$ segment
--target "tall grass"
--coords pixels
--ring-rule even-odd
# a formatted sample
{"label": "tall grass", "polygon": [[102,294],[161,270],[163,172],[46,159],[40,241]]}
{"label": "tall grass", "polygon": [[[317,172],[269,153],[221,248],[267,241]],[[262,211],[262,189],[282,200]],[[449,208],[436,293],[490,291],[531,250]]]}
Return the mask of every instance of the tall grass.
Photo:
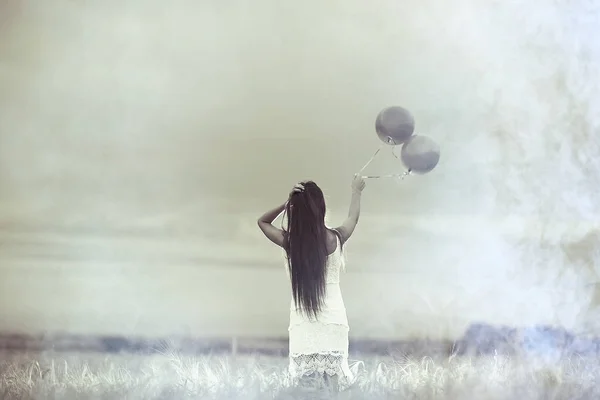
{"label": "tall grass", "polygon": [[336,394],[315,385],[294,386],[286,370],[286,359],[259,356],[238,358],[219,356],[190,357],[169,353],[158,356],[113,356],[65,354],[5,354],[0,362],[0,396],[5,399],[234,399],[308,399],[327,398],[354,399],[521,399],[600,399],[600,360],[578,358],[552,364],[499,357],[432,359],[374,359],[354,364],[358,371],[355,383],[351,387]]}

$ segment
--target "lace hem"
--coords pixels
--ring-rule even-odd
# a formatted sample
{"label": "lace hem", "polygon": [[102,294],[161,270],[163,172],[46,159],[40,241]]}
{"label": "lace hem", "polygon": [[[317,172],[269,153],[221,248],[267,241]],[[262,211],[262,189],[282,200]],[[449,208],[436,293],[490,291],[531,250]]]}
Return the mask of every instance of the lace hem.
{"label": "lace hem", "polygon": [[322,375],[326,374],[330,377],[337,375],[338,390],[345,391],[358,381],[359,375],[364,374],[364,363],[361,361],[354,361],[351,366],[348,361],[347,353],[334,351],[326,351],[312,354],[299,354],[290,353],[289,371],[292,384],[297,384],[305,377],[313,375]]}
{"label": "lace hem", "polygon": [[324,352],[309,354],[290,354],[290,372],[296,377],[301,377],[311,375],[315,373],[324,374],[331,376],[335,375],[344,376],[346,375],[344,365],[347,361],[347,357],[344,352],[334,351],[327,351],[329,352]]}

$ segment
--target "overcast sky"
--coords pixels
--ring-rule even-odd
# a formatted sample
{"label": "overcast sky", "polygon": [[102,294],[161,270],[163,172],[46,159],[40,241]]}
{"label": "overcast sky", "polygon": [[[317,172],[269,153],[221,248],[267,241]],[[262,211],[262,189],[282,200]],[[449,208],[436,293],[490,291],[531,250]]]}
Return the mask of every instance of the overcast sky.
{"label": "overcast sky", "polygon": [[[286,334],[289,293],[280,252],[261,236],[254,221],[263,212],[282,203],[295,182],[313,178],[327,194],[330,225],[340,224],[347,210],[352,176],[381,144],[373,130],[376,113],[390,105],[403,105],[415,115],[417,133],[432,137],[442,148],[440,163],[429,175],[408,177],[404,182],[369,181],[364,192],[361,223],[348,247],[348,271],[344,285],[352,334],[365,336],[456,335],[471,321],[523,324],[543,322],[584,329],[598,271],[594,271],[595,232],[598,221],[599,135],[600,44],[590,38],[600,22],[600,10],[592,2],[455,0],[286,2],[276,1],[28,1],[8,0],[0,3],[0,223],[3,246],[0,250],[0,311],[3,329],[142,332],[147,334],[190,333]],[[368,169],[369,173],[402,173],[404,168],[386,147]],[[249,317],[250,309],[260,309],[260,316]]]}

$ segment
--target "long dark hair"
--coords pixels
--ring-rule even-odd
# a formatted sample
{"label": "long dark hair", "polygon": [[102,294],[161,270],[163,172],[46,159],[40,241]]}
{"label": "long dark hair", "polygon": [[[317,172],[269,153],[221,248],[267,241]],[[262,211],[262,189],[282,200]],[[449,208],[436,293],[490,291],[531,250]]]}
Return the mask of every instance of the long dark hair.
{"label": "long dark hair", "polygon": [[303,182],[304,191],[291,194],[286,206],[287,222],[287,229],[284,228],[285,236],[284,247],[286,254],[291,280],[294,302],[301,312],[310,317],[317,317],[322,308],[326,287],[326,264],[328,255],[327,244],[327,233],[328,229],[325,224],[326,207],[323,192],[315,182],[311,181]]}

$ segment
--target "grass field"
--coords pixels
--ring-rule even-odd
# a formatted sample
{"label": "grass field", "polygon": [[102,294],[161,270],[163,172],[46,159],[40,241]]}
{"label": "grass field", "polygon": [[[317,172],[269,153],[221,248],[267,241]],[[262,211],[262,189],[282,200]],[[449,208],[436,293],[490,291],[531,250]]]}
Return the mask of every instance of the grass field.
{"label": "grass field", "polygon": [[429,358],[396,360],[386,359],[371,359],[354,365],[359,372],[353,386],[335,395],[313,386],[293,387],[286,372],[286,359],[257,356],[231,357],[221,356],[191,357],[169,354],[147,356],[74,354],[33,354],[11,353],[2,355],[0,365],[0,396],[4,399],[238,399],[312,399],[336,397],[342,399],[519,399],[600,399],[600,363],[596,360],[572,359],[559,363],[526,362],[501,357],[433,359]]}

